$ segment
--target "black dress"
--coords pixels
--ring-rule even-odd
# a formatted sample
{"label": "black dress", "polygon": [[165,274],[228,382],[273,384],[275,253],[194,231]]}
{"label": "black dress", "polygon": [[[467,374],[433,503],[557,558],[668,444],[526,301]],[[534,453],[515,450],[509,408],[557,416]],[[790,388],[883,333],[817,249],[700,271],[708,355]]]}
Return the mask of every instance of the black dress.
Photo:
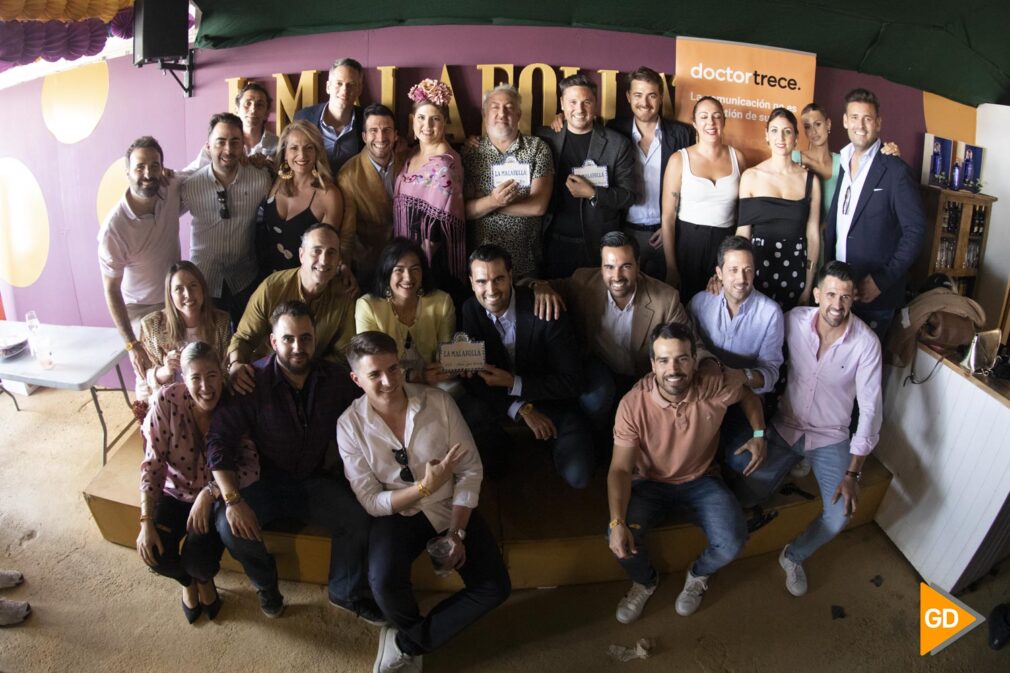
{"label": "black dress", "polygon": [[808,170],[805,197],[799,201],[773,197],[746,197],[739,200],[739,226],[751,226],[751,239],[755,256],[755,288],[778,303],[784,312],[794,307],[805,288],[807,255],[806,230],[810,207],[811,191],[814,173]]}
{"label": "black dress", "polygon": [[298,250],[301,244],[301,238],[307,228],[318,221],[311,208],[315,195],[314,189],[308,206],[301,212],[286,220],[281,218],[277,210],[276,197],[272,197],[262,203],[257,230],[256,248],[261,278],[274,272],[299,266]]}

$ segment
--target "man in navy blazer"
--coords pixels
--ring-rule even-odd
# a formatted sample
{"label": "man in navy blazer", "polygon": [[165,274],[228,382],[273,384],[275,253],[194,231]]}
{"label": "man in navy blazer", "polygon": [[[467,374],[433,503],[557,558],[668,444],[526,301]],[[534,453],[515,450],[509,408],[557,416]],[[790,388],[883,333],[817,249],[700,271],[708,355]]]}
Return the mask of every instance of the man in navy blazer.
{"label": "man in navy blazer", "polygon": [[579,349],[571,323],[564,312],[559,319],[548,321],[535,316],[532,290],[513,286],[510,253],[498,246],[486,243],[474,250],[469,259],[470,279],[474,294],[462,306],[462,329],[471,339],[485,343],[485,367],[463,381],[468,395],[458,400],[482,458],[486,475],[496,477],[504,472],[510,440],[502,425],[522,422],[532,430],[536,439],[551,442],[555,467],[567,483],[577,489],[588,486],[594,464],[593,442],[589,422],[579,409],[578,402],[582,381]]}
{"label": "man in navy blazer", "polygon": [[332,175],[335,179],[342,165],[362,149],[362,137],[363,117],[361,109],[355,103],[362,90],[363,70],[359,62],[350,58],[342,58],[335,61],[329,72],[325,88],[330,100],[300,110],[294,115],[294,120],[304,120],[318,127],[322,135],[330,164]]}
{"label": "man in navy blazer", "polygon": [[864,89],[855,89],[846,96],[846,109],[843,121],[851,143],[841,150],[841,171],[828,215],[825,241],[827,258],[848,262],[857,280],[857,300],[852,311],[868,324],[883,342],[896,310],[905,304],[905,276],[921,251],[925,236],[925,220],[919,188],[908,167],[900,158],[881,154],[879,101],[873,93]]}
{"label": "man in navy blazer", "polygon": [[629,87],[626,96],[633,116],[616,118],[608,122],[606,127],[618,132],[632,143],[635,162],[635,200],[628,209],[623,228],[624,233],[638,241],[640,251],[639,264],[642,271],[653,278],[665,281],[666,275],[661,233],[661,199],[663,178],[670,155],[695,143],[695,133],[692,127],[682,122],[665,119],[660,116],[663,103],[663,78],[655,71],[643,65],[628,75]]}

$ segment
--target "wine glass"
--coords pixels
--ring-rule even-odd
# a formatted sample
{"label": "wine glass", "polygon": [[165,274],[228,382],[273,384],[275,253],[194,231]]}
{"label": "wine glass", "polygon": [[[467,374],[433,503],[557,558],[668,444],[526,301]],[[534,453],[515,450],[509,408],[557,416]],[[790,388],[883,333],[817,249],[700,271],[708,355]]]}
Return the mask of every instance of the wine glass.
{"label": "wine glass", "polygon": [[36,356],[35,339],[40,327],[40,322],[35,311],[30,309],[25,316],[25,321],[30,334],[29,335],[29,345],[30,355]]}

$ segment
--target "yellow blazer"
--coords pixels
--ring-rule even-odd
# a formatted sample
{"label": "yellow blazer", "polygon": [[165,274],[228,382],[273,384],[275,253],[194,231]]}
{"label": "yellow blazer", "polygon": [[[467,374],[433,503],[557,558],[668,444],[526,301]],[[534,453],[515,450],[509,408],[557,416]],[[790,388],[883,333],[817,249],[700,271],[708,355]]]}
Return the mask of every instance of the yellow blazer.
{"label": "yellow blazer", "polygon": [[[370,274],[377,264],[380,253],[391,239],[393,230],[393,218],[392,199],[386,192],[381,179],[371,162],[366,148],[347,161],[338,173],[337,182],[344,199],[344,208],[341,235],[353,238],[353,254],[350,262],[355,269],[364,270]],[[403,157],[395,154],[392,168],[394,177],[399,174],[403,164]]]}

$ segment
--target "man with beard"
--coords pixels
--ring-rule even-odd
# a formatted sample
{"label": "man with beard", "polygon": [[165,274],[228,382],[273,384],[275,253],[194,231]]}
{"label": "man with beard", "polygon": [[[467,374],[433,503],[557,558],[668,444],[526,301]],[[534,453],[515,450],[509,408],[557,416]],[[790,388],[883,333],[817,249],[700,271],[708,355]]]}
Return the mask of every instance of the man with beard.
{"label": "man with beard", "polygon": [[318,127],[323,137],[325,148],[330,161],[332,175],[337,176],[341,168],[348,160],[360,151],[362,143],[362,110],[355,104],[363,89],[363,67],[357,60],[350,58],[340,58],[334,62],[330,69],[326,85],[326,92],[329,97],[328,101],[299,110],[294,116],[294,120],[304,120]]}
{"label": "man with beard", "polygon": [[[273,158],[278,146],[278,136],[266,127],[272,104],[272,98],[267,90],[260,84],[254,81],[248,81],[237,93],[235,99],[235,114],[241,119],[245,152],[250,157],[258,157]],[[186,169],[195,170],[207,165],[211,160],[207,147],[202,147],[198,156]]]}
{"label": "man with beard", "polygon": [[300,267],[276,272],[267,277],[254,292],[228,347],[228,373],[234,390],[242,394],[251,391],[255,384],[254,370],[250,363],[268,353],[267,346],[273,347],[273,338],[267,339],[271,324],[270,317],[279,304],[294,300],[305,302],[316,317],[315,330],[316,345],[313,351],[315,358],[344,362],[343,349],[355,332],[354,315],[354,299],[337,274],[340,265],[338,233],[330,224],[316,223],[305,230],[299,250]]}
{"label": "man with beard", "polygon": [[344,260],[353,267],[360,286],[369,289],[375,284],[374,273],[382,250],[392,238],[393,224],[392,201],[396,177],[403,166],[404,155],[396,151],[398,137],[393,112],[383,104],[372,104],[364,109],[362,138],[365,148],[343,165],[337,178],[337,183],[344,198],[342,229],[344,236],[353,236],[353,260]]}
{"label": "man with beard", "polygon": [[615,617],[622,623],[630,623],[640,616],[647,601],[658,586],[658,574],[650,562],[645,542],[648,531],[663,523],[674,509],[687,509],[705,534],[709,545],[688,569],[684,587],[675,602],[676,613],[687,617],[700,606],[710,575],[733,560],[743,547],[747,533],[742,508],[712,466],[720,422],[730,404],[741,403],[754,434],[747,447],[759,460],[765,453],[764,418],[760,401],[746,386],[740,372],[727,371],[724,385],[715,396],[701,400],[695,380],[696,354],[693,332],[681,323],[660,324],[651,335],[652,372],[639,381],[621,401],[614,427],[613,456],[608,476],[609,528],[609,547],[633,582],[631,589],[619,603]]}
{"label": "man with beard", "polygon": [[[262,612],[270,618],[281,616],[285,606],[279,590],[276,562],[263,543],[262,527],[282,519],[314,524],[332,532],[328,590],[330,603],[375,624],[383,623],[382,613],[367,595],[367,551],[370,521],[344,479],[334,440],[337,420],[358,394],[344,366],[312,358],[316,348],[316,334],[309,307],[300,300],[282,302],[271,313],[270,343],[275,353],[255,366],[255,390],[250,394],[232,396],[217,408],[206,437],[206,460],[224,499],[216,510],[216,527],[231,555],[240,562],[257,591]],[[259,453],[260,479],[240,491],[237,458],[243,438],[252,439]]]}
{"label": "man with beard", "polygon": [[106,218],[98,235],[98,254],[107,305],[115,325],[124,341],[137,377],[138,393],[146,394],[145,372],[151,365],[145,350],[136,338],[141,317],[164,307],[165,277],[169,267],[180,259],[179,223],[180,205],[180,180],[174,178],[162,182],[164,156],[162,149],[154,137],[144,136],[134,141],[126,151],[126,165],[129,188]]}
{"label": "man with beard", "polygon": [[[857,286],[852,269],[846,263],[831,261],[819,270],[813,295],[818,307],[796,307],[786,315],[785,336],[789,355],[787,386],[769,433],[769,443],[776,450],[785,450],[809,460],[818,483],[823,505],[822,515],[781,552],[779,562],[786,575],[786,588],[793,596],[802,596],[808,590],[803,562],[842,530],[858,505],[860,472],[866,458],[878,442],[882,416],[881,367],[881,345],[871,328],[851,312]],[[850,439],[849,428],[855,400],[859,407],[858,425]]]}
{"label": "man with beard", "polygon": [[519,93],[512,85],[502,84],[485,93],[482,104],[482,113],[486,135],[480,139],[478,146],[464,155],[464,191],[470,250],[485,244],[496,244],[512,255],[514,276],[521,278],[534,274],[541,258],[541,220],[550,202],[553,186],[554,168],[550,150],[545,142],[539,138],[520,134],[521,100]]}

